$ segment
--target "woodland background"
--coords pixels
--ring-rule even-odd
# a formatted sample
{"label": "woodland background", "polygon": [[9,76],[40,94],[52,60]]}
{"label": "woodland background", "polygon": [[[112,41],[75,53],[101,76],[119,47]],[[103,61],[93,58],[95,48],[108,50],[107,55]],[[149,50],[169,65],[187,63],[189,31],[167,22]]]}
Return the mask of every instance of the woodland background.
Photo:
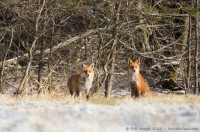
{"label": "woodland background", "polygon": [[0,0],[0,92],[3,94],[12,94],[16,95],[27,94],[55,93],[60,94],[67,93],[67,80],[73,71],[80,70],[82,64],[88,64],[95,63],[95,78],[92,90],[92,93],[103,94],[107,97],[111,97],[114,90],[121,91],[128,91],[129,87],[129,83],[127,77],[127,62],[128,58],[136,59],[140,58],[142,66],[141,71],[151,86],[152,90],[174,92],[198,94],[200,85],[200,58],[199,51],[200,45],[199,40],[200,22],[199,18],[200,4],[199,0]]}

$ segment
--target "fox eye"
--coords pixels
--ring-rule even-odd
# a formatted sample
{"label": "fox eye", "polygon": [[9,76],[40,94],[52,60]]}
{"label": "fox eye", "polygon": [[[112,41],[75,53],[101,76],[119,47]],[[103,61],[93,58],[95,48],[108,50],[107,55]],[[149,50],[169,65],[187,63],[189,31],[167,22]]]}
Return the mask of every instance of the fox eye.
{"label": "fox eye", "polygon": [[134,66],[129,67],[132,69],[134,69]]}

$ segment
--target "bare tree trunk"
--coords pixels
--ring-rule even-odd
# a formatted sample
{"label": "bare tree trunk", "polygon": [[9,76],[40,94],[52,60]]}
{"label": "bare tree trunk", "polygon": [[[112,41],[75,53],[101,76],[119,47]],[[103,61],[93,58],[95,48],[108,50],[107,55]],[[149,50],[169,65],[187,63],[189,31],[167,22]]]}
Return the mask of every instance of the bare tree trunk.
{"label": "bare tree trunk", "polygon": [[45,44],[45,39],[41,45],[41,50],[40,48],[41,55],[40,53],[40,58],[38,66],[38,81],[39,85],[38,83],[38,90],[37,92],[39,95],[42,90],[43,92],[42,85],[42,79],[43,65],[44,67],[43,63],[44,65],[43,58],[44,44],[45,46],[44,42]]}
{"label": "bare tree trunk", "polygon": [[[197,95],[199,93],[198,80],[198,49],[199,45],[198,44],[199,42],[199,38],[198,34],[199,36],[198,32],[199,28],[198,30],[198,16],[196,16],[195,19],[195,58],[194,62],[195,68],[195,94]],[[198,0],[196,0],[195,6],[196,10],[197,13],[198,11]]]}
{"label": "bare tree trunk", "polygon": [[6,59],[8,53],[12,44],[13,40],[13,34],[14,30],[12,27],[11,32],[11,36],[8,48],[7,49],[3,59],[3,62],[0,68],[1,68],[0,71],[0,93],[4,92],[3,91],[2,86],[3,81],[4,67],[4,63]]}
{"label": "bare tree trunk", "polygon": [[97,70],[95,76],[96,74],[96,86],[93,93],[96,93],[100,91],[102,87],[102,85],[105,80],[105,74],[102,80],[101,78],[100,71],[101,70],[99,70],[102,65],[102,61],[101,63],[102,57],[101,59],[102,55],[102,50],[103,38],[100,32],[97,33],[99,37],[98,48],[97,52],[98,52],[96,63],[95,66],[96,64],[96,68]]}
{"label": "bare tree trunk", "polygon": [[33,53],[32,55],[33,48],[37,40],[35,37],[35,40],[32,44],[31,48],[29,50],[29,61],[24,75],[20,85],[17,90],[16,93],[17,97],[18,96],[20,92],[21,94],[26,86],[27,86],[29,74],[30,71],[33,58]]}
{"label": "bare tree trunk", "polygon": [[48,75],[48,83],[47,90],[45,90],[46,93],[48,91],[49,94],[51,92],[52,84],[52,76],[51,72],[52,68],[52,61],[51,63],[52,57],[52,43],[53,39],[51,42],[50,49],[49,59],[48,64],[48,73],[51,75]]}
{"label": "bare tree trunk", "polygon": [[[48,79],[48,85],[45,90],[46,93],[48,91],[49,94],[51,92],[52,84],[52,76],[51,71],[53,66],[52,65],[52,52],[53,42],[53,38],[51,38],[50,46],[49,50],[50,48],[49,52],[50,50],[49,55],[48,59],[49,57],[48,61],[49,59],[48,64],[48,74],[49,72]],[[52,32],[53,35],[55,29],[54,28],[53,26],[51,33]],[[53,25],[55,25],[55,23],[53,20]]]}
{"label": "bare tree trunk", "polygon": [[113,75],[115,67],[114,64],[115,66],[116,51],[116,46],[118,41],[116,38],[113,43],[113,47],[111,52],[112,52],[109,58],[111,59],[108,59],[112,61],[110,63],[110,67],[109,74],[108,72],[105,80],[105,96],[106,98],[110,97],[112,88],[113,81],[114,75]]}
{"label": "bare tree trunk", "polygon": [[[183,46],[182,44],[180,48],[177,48],[180,50],[180,54],[184,54],[184,53],[186,49],[186,44],[188,49],[189,47],[190,48],[190,44],[188,47],[190,37],[189,39],[189,37],[190,33],[189,35],[190,30],[189,32],[190,28],[190,17],[189,15],[185,17],[185,24],[183,33],[182,38],[183,38],[182,40]],[[187,94],[188,84],[189,84],[188,82],[189,76],[190,78],[189,74],[191,73],[187,74],[188,73],[187,69],[188,70],[187,68],[186,71],[183,78],[183,83],[185,92],[185,96]],[[190,66],[187,64],[189,63],[185,64],[185,59],[183,62],[184,65],[181,65],[184,70],[185,68],[185,66],[186,64],[188,69]],[[189,58],[190,54],[189,56],[190,52],[190,50],[189,48],[188,56]]]}
{"label": "bare tree trunk", "polygon": [[108,57],[107,62],[109,62],[110,69],[108,73],[107,70],[107,66],[104,67],[104,68],[106,72],[105,87],[105,96],[106,98],[110,97],[112,88],[113,81],[114,75],[113,75],[115,67],[114,65],[115,65],[116,52],[116,48],[118,41],[118,34],[117,30],[118,32],[119,16],[121,6],[121,2],[120,0],[119,4],[116,4],[115,13],[115,23],[113,28],[113,32],[112,36],[114,39],[113,43],[112,48]]}
{"label": "bare tree trunk", "polygon": [[38,35],[39,19],[40,21],[41,14],[44,8],[46,1],[44,0],[43,1],[41,8],[39,10],[38,15],[36,19],[35,28],[35,37],[33,42],[32,43],[30,48],[29,49],[29,54],[28,52],[29,56],[29,61],[26,69],[25,74],[22,80],[20,85],[17,90],[16,93],[17,96],[25,90],[23,89],[27,86],[28,82],[28,79],[31,68],[32,63],[33,59],[33,50],[35,46],[39,36]]}
{"label": "bare tree trunk", "polygon": [[[18,80],[19,70],[18,68],[19,64],[18,59],[17,59],[17,63],[15,65],[16,69],[15,73],[15,77],[14,81],[16,82]],[[19,56],[19,48],[17,48],[17,58]]]}
{"label": "bare tree trunk", "polygon": [[88,49],[87,44],[88,46],[88,41],[86,37],[85,39],[85,43],[84,41],[85,47],[85,57],[86,61],[88,57]]}
{"label": "bare tree trunk", "polygon": [[187,56],[188,54],[187,58],[188,56],[187,61],[187,70],[186,81],[186,85],[185,94],[187,94],[190,90],[190,84],[191,70],[191,27],[192,29],[191,24],[191,17],[189,14],[188,18],[189,20],[188,27],[189,25],[188,29],[189,27],[188,31],[187,44],[187,53],[188,51]]}
{"label": "bare tree trunk", "polygon": [[153,7],[155,4],[155,0],[151,0],[151,6]]}
{"label": "bare tree trunk", "polygon": [[[146,51],[151,51],[149,40],[150,33],[149,35],[147,31],[148,30],[151,30],[147,28],[146,29],[146,30],[143,30],[143,50]],[[139,0],[138,3],[137,8],[138,6],[138,10],[142,12],[143,9],[142,8],[144,5],[143,0]],[[144,20],[140,14],[140,19],[139,17],[140,21],[139,22],[140,24],[144,24]]]}

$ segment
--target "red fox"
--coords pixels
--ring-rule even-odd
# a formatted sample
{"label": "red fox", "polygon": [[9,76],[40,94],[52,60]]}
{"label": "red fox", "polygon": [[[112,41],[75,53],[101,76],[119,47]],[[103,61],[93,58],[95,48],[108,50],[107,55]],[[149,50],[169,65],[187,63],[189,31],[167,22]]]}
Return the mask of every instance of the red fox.
{"label": "red fox", "polygon": [[144,79],[140,73],[140,60],[138,60],[132,61],[129,57],[128,62],[128,72],[131,85],[131,97],[135,97],[135,98],[139,97],[143,95],[145,96],[145,95],[149,96],[150,94],[150,89],[147,82]]}
{"label": "red fox", "polygon": [[82,68],[84,69],[80,72],[77,72],[71,75],[71,76],[68,80],[68,86],[71,96],[75,96],[76,93],[76,96],[80,96],[79,95],[81,91],[85,91],[86,93],[86,99],[89,100],[89,91],[92,85],[93,80],[94,76],[94,64],[88,65],[84,65],[83,63]]}

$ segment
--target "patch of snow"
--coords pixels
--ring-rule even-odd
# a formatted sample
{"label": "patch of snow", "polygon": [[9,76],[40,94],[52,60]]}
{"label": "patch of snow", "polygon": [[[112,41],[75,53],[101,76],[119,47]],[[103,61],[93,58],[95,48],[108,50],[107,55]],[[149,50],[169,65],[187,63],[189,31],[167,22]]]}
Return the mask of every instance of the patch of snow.
{"label": "patch of snow", "polygon": [[46,101],[28,101],[5,101],[0,103],[0,131],[3,132],[66,132],[70,131],[77,132],[81,131],[82,132],[122,132],[130,130],[139,130],[143,131],[156,129],[153,131],[167,131],[175,129],[182,129],[187,128],[194,129],[200,132],[200,104],[165,104],[161,103],[139,102],[128,102],[124,104],[111,106],[107,105],[97,105],[88,103],[76,104],[72,102]]}

